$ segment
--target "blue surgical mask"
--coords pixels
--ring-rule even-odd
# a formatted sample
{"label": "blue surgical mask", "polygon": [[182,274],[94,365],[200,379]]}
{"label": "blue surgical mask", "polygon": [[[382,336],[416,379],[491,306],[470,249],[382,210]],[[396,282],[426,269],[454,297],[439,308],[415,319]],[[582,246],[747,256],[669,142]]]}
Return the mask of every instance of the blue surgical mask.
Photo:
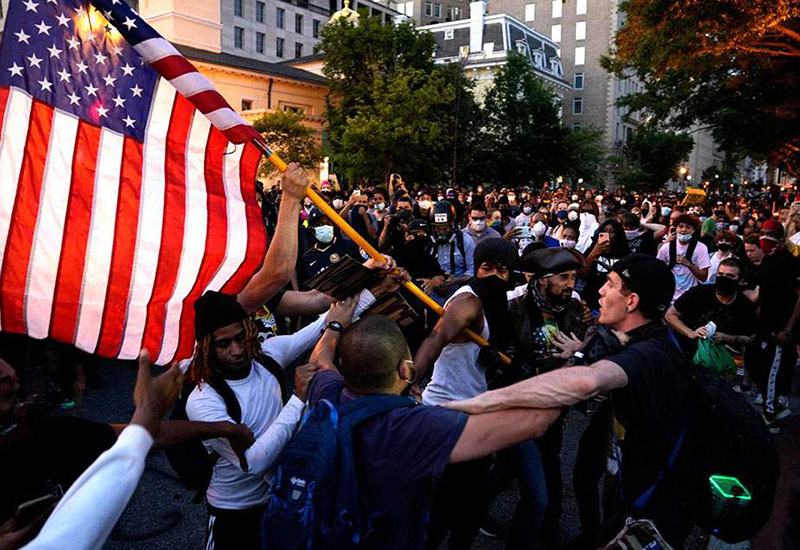
{"label": "blue surgical mask", "polygon": [[688,243],[692,238],[693,233],[688,233],[690,234],[677,234],[677,238],[679,242],[684,243]]}
{"label": "blue surgical mask", "polygon": [[322,225],[324,226],[315,227],[314,229],[315,237],[320,243],[324,244],[328,244],[332,242],[334,235],[334,229],[332,225]]}

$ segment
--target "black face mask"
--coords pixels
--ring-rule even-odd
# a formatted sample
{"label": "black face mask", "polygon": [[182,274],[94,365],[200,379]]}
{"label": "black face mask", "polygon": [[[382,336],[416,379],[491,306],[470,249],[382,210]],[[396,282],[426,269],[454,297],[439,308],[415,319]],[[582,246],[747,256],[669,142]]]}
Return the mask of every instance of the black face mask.
{"label": "black face mask", "polygon": [[721,276],[717,276],[715,284],[715,287],[718,292],[723,295],[730,295],[735,294],[739,287],[739,281],[726,277]]}
{"label": "black face mask", "polygon": [[491,343],[498,348],[504,348],[508,340],[508,335],[512,333],[512,328],[508,322],[509,318],[506,293],[509,284],[498,276],[493,275],[482,278],[473,278],[470,285],[482,302],[483,310],[489,326]]}
{"label": "black face mask", "polygon": [[731,250],[732,247],[730,243],[724,242],[720,242],[722,243],[717,243],[717,249],[723,251],[727,251]]}

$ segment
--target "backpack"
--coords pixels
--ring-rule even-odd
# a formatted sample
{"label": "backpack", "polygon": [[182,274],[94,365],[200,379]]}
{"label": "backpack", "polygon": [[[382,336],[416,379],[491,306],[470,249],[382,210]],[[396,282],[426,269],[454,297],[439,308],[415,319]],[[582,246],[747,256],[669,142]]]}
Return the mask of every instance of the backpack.
{"label": "backpack", "polygon": [[[674,268],[677,262],[677,237],[668,243],[669,249],[669,259],[668,266],[671,271]],[[691,261],[696,248],[698,243],[698,239],[694,238],[690,240],[686,253],[683,255]]]}
{"label": "backpack", "polygon": [[[209,453],[200,439],[169,446],[165,450],[169,464],[176,473],[181,483],[188,489],[196,492],[192,502],[197,503],[201,502],[212,477],[213,469],[220,456],[215,453]],[[241,409],[235,395],[228,385],[222,380],[218,379],[208,382],[224,400],[229,416],[238,423],[241,419]],[[285,383],[282,367],[271,357],[262,354],[255,362],[267,369],[277,380],[281,389],[282,397],[284,404],[288,399],[288,390]],[[181,394],[170,416],[170,420],[177,420],[188,421],[186,406],[190,395],[196,386],[194,382],[185,382]]]}
{"label": "backpack", "polygon": [[415,406],[415,402],[407,397],[375,394],[360,398],[337,407],[327,400],[321,400],[306,413],[299,431],[295,434],[277,460],[270,482],[269,500],[262,521],[262,550],[337,549],[356,549],[370,533],[373,519],[360,487],[357,472],[354,439],[354,428],[363,421],[396,408]]}
{"label": "backpack", "polygon": [[[764,526],[771,516],[780,467],[778,454],[772,437],[760,416],[741,395],[737,393],[721,378],[702,368],[694,368],[690,392],[690,415],[688,420],[686,441],[690,479],[689,494],[685,500],[690,515],[698,526],[708,530],[725,542],[734,543],[750,539]],[[747,491],[739,495],[729,489],[718,487],[722,483],[733,483],[730,478],[736,478]],[[720,496],[723,491],[730,493],[727,498]]]}

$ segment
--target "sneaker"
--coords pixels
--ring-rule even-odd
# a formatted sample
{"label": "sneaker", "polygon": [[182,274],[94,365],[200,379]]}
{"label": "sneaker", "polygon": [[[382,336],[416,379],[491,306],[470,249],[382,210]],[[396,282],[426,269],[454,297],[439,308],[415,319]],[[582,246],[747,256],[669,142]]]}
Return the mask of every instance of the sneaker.
{"label": "sneaker", "polygon": [[499,521],[494,518],[488,513],[479,530],[480,534],[490,538],[497,538],[501,537],[503,530],[502,526]]}
{"label": "sneaker", "polygon": [[771,414],[764,410],[761,414],[762,418],[769,429],[770,433],[775,434],[780,434],[780,427],[778,424],[778,419],[776,414],[774,413]]}
{"label": "sneaker", "polygon": [[777,406],[774,416],[775,420],[781,420],[790,416],[791,416],[792,412],[787,406]]}
{"label": "sneaker", "polygon": [[754,403],[756,405],[762,405],[764,402],[763,394],[759,393],[755,396]]}

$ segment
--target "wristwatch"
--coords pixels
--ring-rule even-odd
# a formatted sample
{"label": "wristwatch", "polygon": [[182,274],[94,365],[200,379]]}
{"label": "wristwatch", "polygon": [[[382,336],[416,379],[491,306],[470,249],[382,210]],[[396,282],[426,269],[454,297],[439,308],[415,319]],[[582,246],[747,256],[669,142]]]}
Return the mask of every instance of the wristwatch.
{"label": "wristwatch", "polygon": [[340,334],[343,332],[344,328],[340,322],[336,321],[331,321],[326,325],[326,329],[328,329],[336,332]]}

